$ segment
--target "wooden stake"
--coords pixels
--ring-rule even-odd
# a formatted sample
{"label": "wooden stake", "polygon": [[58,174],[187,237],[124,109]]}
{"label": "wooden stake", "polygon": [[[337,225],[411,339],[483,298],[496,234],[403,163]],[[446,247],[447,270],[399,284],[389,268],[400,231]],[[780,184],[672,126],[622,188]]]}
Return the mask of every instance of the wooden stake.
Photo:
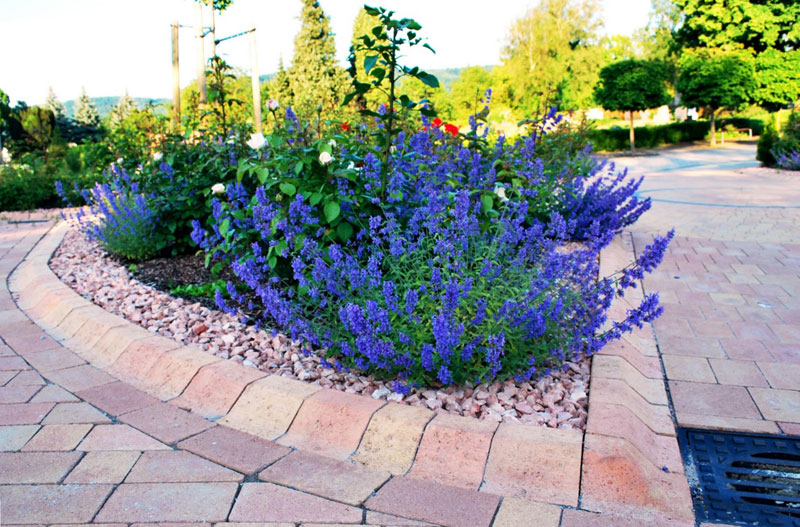
{"label": "wooden stake", "polygon": [[177,130],[180,125],[181,119],[180,96],[180,84],[179,61],[179,29],[178,22],[176,21],[171,24],[172,54],[173,82],[173,124]]}
{"label": "wooden stake", "polygon": [[196,36],[198,43],[198,80],[199,102],[202,103],[207,103],[207,96],[205,70],[204,36],[204,30],[202,20],[202,5],[197,2],[195,12]]}
{"label": "wooden stake", "polygon": [[257,52],[256,33],[255,28],[252,30],[251,49],[251,70],[253,101],[253,113],[255,132],[258,133],[262,133],[261,97],[260,94],[260,83],[258,69]]}

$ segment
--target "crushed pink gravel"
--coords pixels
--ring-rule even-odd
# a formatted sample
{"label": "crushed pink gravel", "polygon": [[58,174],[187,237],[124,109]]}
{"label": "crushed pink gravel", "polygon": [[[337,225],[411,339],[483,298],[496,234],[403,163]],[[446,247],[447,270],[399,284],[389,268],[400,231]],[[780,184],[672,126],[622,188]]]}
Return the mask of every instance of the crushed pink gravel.
{"label": "crushed pink gravel", "polygon": [[298,343],[281,334],[275,335],[241,323],[229,315],[171,295],[144,284],[133,278],[124,266],[111,259],[99,246],[77,231],[70,230],[51,260],[50,267],[61,280],[90,301],[156,334],[171,338],[185,345],[193,345],[207,352],[265,372],[289,377],[330,388],[380,399],[401,402],[434,410],[496,421],[515,422],[566,429],[586,429],[590,359],[566,363],[566,369],[532,382],[518,383],[511,381],[443,389],[414,389],[406,396],[392,391],[387,382],[377,381],[368,376],[336,371],[322,366],[317,356],[304,356]]}

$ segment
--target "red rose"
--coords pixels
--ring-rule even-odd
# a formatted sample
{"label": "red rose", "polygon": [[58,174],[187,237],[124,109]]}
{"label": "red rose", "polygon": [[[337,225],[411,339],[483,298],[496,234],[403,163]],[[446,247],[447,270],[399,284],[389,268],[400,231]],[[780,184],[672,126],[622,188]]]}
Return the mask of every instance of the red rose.
{"label": "red rose", "polygon": [[453,138],[457,136],[459,131],[458,127],[452,124],[449,123],[444,125],[445,132],[452,134]]}
{"label": "red rose", "polygon": [[439,118],[438,117],[434,119],[432,123],[434,127],[438,127],[442,125],[443,121]]}
{"label": "red rose", "polygon": [[351,127],[348,121],[345,121],[345,122],[341,124],[341,127],[342,131],[350,131],[351,129]]}

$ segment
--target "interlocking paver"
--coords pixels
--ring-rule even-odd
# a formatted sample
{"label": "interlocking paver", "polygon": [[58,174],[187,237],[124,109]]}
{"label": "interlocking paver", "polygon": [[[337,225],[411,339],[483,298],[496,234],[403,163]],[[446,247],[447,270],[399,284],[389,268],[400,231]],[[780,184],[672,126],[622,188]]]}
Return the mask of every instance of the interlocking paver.
{"label": "interlocking paver", "polygon": [[19,353],[24,356],[34,353],[60,348],[60,344],[48,335],[40,330],[33,333],[22,332],[18,334],[14,333],[3,336],[9,346],[10,346]]}
{"label": "interlocking paver", "polygon": [[76,395],[103,411],[109,414],[117,416],[155,404],[160,401],[142,391],[122,382],[113,382],[76,392]]}
{"label": "interlocking paver", "polygon": [[779,389],[761,388],[754,387],[749,389],[756,404],[765,418],[770,420],[796,423],[800,423],[800,391]]}
{"label": "interlocking paver", "polygon": [[283,522],[292,521],[296,522],[355,523],[360,523],[363,515],[360,509],[268,483],[244,483],[230,514],[230,520],[236,522]]}
{"label": "interlocking paver", "polygon": [[29,442],[25,446],[22,451],[68,451],[73,450],[90,430],[93,426],[90,424],[56,424],[56,425],[44,425]]}
{"label": "interlocking paver", "polygon": [[366,507],[375,511],[407,517],[412,519],[425,521],[450,527],[459,527],[467,525],[478,527],[489,527],[500,503],[499,497],[488,493],[473,491],[405,477],[394,477],[366,502]]}
{"label": "interlocking paver", "polygon": [[109,423],[110,419],[94,407],[84,402],[66,402],[56,404],[52,410],[43,421],[43,424],[72,424],[91,423],[96,424]]}
{"label": "interlocking paver", "polygon": [[160,402],[123,415],[118,419],[168,444],[172,444],[183,439],[213,427],[214,424],[196,415],[171,405]]}
{"label": "interlocking paver", "polygon": [[723,417],[735,417],[753,419],[759,419],[761,415],[744,387],[701,383],[694,383],[679,381],[670,381],[670,387],[676,412],[679,414],[683,412]]}
{"label": "interlocking paver", "polygon": [[37,424],[41,422],[44,418],[54,407],[54,403],[22,403],[18,404],[4,404],[0,405],[0,425],[12,425]]}
{"label": "interlocking paver", "polygon": [[560,525],[562,509],[554,505],[539,503],[525,499],[513,498],[505,497],[491,527],[530,527],[532,521],[539,527],[557,527]]}
{"label": "interlocking paver", "polygon": [[221,359],[192,347],[184,347],[160,355],[143,379],[145,391],[163,400],[171,399],[181,394],[200,368],[207,365],[221,360]]}
{"label": "interlocking paver", "polygon": [[668,378],[672,380],[676,380],[711,383],[716,383],[716,378],[706,358],[680,355],[664,355],[663,358],[664,367]]}
{"label": "interlocking paver", "polygon": [[70,484],[117,484],[122,482],[140,455],[139,451],[100,451],[87,452],[78,465],[72,470],[64,481]]}
{"label": "interlocking paver", "polygon": [[354,460],[366,466],[387,471],[396,475],[405,474],[413,463],[424,429],[435,414],[425,409],[399,404],[388,404],[374,414],[363,436],[357,452],[353,457]]}
{"label": "interlocking paver", "polygon": [[22,371],[18,373],[10,380],[6,384],[6,386],[29,385],[45,385],[46,383],[44,379],[36,372],[32,370],[27,371]]}
{"label": "interlocking paver", "polygon": [[275,463],[259,474],[260,479],[352,505],[360,505],[391,476],[387,473],[358,466],[348,462],[340,461],[309,453],[295,451]]}
{"label": "interlocking paver", "polygon": [[213,522],[226,520],[238,484],[231,482],[216,482],[214,483],[124,483],[118,487],[96,516],[95,521],[112,523],[117,522],[181,522],[204,521]]}
{"label": "interlocking paver", "polygon": [[77,463],[81,456],[80,452],[2,452],[0,456],[0,484],[21,484],[56,483],[62,479],[73,466]]}
{"label": "interlocking paver", "polygon": [[57,385],[52,384],[44,386],[29,402],[77,402],[78,398]]}
{"label": "interlocking paver", "polygon": [[768,385],[764,377],[754,361],[742,361],[719,359],[709,359],[710,364],[719,383],[740,386],[755,386],[764,387]]}
{"label": "interlocking paver", "polygon": [[158,336],[152,336],[145,339],[135,341],[128,345],[112,365],[108,368],[108,372],[123,381],[141,388],[147,386],[146,374],[151,369],[161,356],[170,351],[178,349],[181,345],[173,340]]}
{"label": "interlocking paver", "polygon": [[[0,485],[0,501],[3,505],[3,522],[8,525],[17,524],[52,524],[58,522],[69,522],[75,524],[84,524],[90,522],[112,489],[112,485]],[[35,507],[30,506],[35,503]]]}
{"label": "interlocking paver", "polygon": [[14,385],[8,386],[0,387],[0,404],[20,403],[24,403],[30,400],[41,390],[41,386],[33,385]]}
{"label": "interlocking paver", "polygon": [[28,365],[25,360],[18,356],[5,356],[0,358],[0,371],[19,370],[23,370],[30,369]]}
{"label": "interlocking paver", "polygon": [[46,372],[45,375],[51,382],[58,384],[68,390],[74,392],[113,382],[118,380],[101,370],[89,364],[86,364],[65,369]]}
{"label": "interlocking paver", "polygon": [[40,372],[46,372],[73,367],[85,364],[85,361],[74,353],[62,347],[59,347],[54,349],[27,354],[25,358],[34,368]]}
{"label": "interlocking paver", "polygon": [[256,369],[246,367],[231,361],[219,361],[200,369],[180,396],[174,399],[171,403],[205,417],[217,417],[226,415],[247,386],[251,383],[267,375]]}
{"label": "interlocking paver", "polygon": [[245,433],[225,427],[215,427],[181,442],[177,446],[217,463],[246,474],[253,474],[276,461],[290,452],[290,449]]}
{"label": "interlocking paver", "polygon": [[723,430],[756,433],[779,433],[779,429],[775,422],[759,419],[753,419],[730,417],[723,417],[704,414],[682,412],[677,414],[678,425],[687,428],[699,428],[717,430]]}
{"label": "interlocking paver", "polygon": [[0,426],[0,452],[7,451],[19,451],[27,442],[39,429],[39,425],[13,425],[11,426]]}
{"label": "interlocking paver", "polygon": [[185,451],[166,450],[168,451],[152,451],[144,452],[125,479],[125,483],[198,482],[219,482],[240,481],[244,479],[242,475],[205,459]]}
{"label": "interlocking paver", "polygon": [[758,367],[765,377],[772,388],[785,389],[800,389],[800,364],[791,364],[771,362],[757,362]]}
{"label": "interlocking paver", "polygon": [[90,451],[95,450],[159,450],[170,448],[158,441],[127,425],[107,424],[96,425],[78,446],[78,450]]}

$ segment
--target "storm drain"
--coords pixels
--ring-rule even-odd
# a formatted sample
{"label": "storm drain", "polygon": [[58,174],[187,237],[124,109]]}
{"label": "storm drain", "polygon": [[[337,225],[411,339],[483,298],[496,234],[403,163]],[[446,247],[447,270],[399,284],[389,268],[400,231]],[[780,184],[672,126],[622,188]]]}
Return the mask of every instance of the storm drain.
{"label": "storm drain", "polygon": [[691,429],[679,429],[679,439],[684,457],[696,513],[699,521],[782,527],[800,527],[800,438],[789,438],[784,436],[744,434]]}

